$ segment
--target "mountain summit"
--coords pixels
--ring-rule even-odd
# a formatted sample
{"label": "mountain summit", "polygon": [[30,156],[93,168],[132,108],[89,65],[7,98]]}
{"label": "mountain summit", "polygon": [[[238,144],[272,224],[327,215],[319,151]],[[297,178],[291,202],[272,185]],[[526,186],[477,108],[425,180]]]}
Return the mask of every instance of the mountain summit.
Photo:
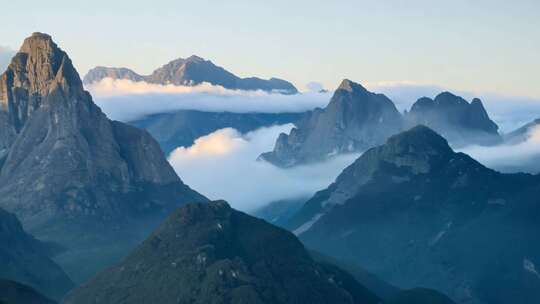
{"label": "mountain summit", "polygon": [[281,79],[273,78],[266,80],[255,77],[241,78],[213,63],[198,56],[193,55],[187,58],[180,58],[173,60],[157,69],[150,75],[144,76],[140,75],[133,71],[125,68],[117,68],[97,67],[90,70],[84,78],[84,83],[87,84],[98,82],[107,77],[114,79],[128,79],[134,81],[145,81],[151,83],[166,85],[170,84],[188,86],[198,85],[204,82],[221,86],[227,89],[238,90],[261,90],[269,92],[276,92],[286,94],[295,94],[299,92],[291,83]]}
{"label": "mountain summit", "polygon": [[178,209],[135,250],[120,263],[100,274],[87,283],[71,292],[66,298],[65,303],[195,303],[248,303],[252,304],[307,303],[353,303],[362,304],[379,303],[379,299],[350,276],[336,267],[315,262],[295,236],[287,231],[233,209],[224,200],[206,204],[189,204]]}
{"label": "mountain summit", "polygon": [[[56,45],[48,34],[36,33],[27,38],[0,79],[0,207],[16,214],[26,228],[37,237],[61,243],[64,247],[83,246],[80,234],[86,235],[87,246],[98,246],[94,236],[108,244],[117,230],[120,242],[129,239],[119,232],[123,224],[133,220],[142,224],[137,227],[143,229],[142,222],[159,221],[165,217],[167,212],[186,202],[205,201],[204,197],[183,184],[167,161],[155,140],[146,132],[109,119],[93,102],[89,93],[84,91],[82,83],[67,54]],[[138,229],[126,229],[130,233]],[[77,272],[85,267],[77,267]],[[100,260],[94,256],[90,259]]]}
{"label": "mountain summit", "polygon": [[297,127],[292,129],[289,135],[283,133],[278,137],[273,151],[262,154],[260,158],[282,167],[289,167],[299,164],[320,161],[337,154],[345,153],[360,152],[383,142],[391,135],[400,131],[402,126],[402,118],[392,101],[383,95],[370,92],[359,84],[346,79],[338,87],[326,108],[313,110],[308,117],[297,123]]}

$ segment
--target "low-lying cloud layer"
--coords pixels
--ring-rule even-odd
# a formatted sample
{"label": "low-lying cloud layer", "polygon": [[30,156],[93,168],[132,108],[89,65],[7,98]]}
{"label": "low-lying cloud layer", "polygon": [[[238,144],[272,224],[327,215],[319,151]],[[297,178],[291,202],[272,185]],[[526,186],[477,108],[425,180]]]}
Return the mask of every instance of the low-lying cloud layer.
{"label": "low-lying cloud layer", "polygon": [[[202,84],[194,87],[184,86],[150,84],[145,82],[134,82],[127,80],[115,80],[108,78],[86,87],[94,97],[95,102],[113,119],[124,121],[130,121],[151,114],[187,109],[216,112],[225,111],[241,113],[248,112],[301,112],[327,106],[333,92],[321,93],[317,92],[323,87],[316,83],[307,84],[308,91],[301,94],[291,95],[272,94],[260,91],[248,91],[230,90],[208,84]],[[521,97],[510,97],[491,94],[476,94],[468,92],[449,90],[455,94],[459,95],[470,101],[475,97],[481,98],[492,119],[498,123],[502,133],[509,132],[535,119],[540,117],[540,100]],[[419,98],[425,96],[433,98],[439,93],[448,89],[439,86],[419,84],[408,82],[383,82],[366,84],[367,88],[372,91],[385,94],[395,102],[397,108],[401,111],[408,109]]]}
{"label": "low-lying cloud layer", "polygon": [[474,146],[466,147],[460,150],[477,160],[484,165],[491,168],[505,172],[519,172],[538,173],[540,170],[540,126],[531,129],[525,141],[513,145],[505,144],[490,147]]}
{"label": "low-lying cloud layer", "polygon": [[310,196],[332,183],[339,173],[359,156],[358,154],[345,155],[325,162],[308,166],[301,166],[289,169],[281,169],[256,159],[261,153],[271,150],[279,133],[284,132],[290,132],[291,124],[266,128],[262,128],[244,135],[231,128],[219,130],[209,135],[197,139],[194,145],[187,148],[181,147],[172,152],[169,157],[169,161],[183,180],[192,187],[212,199],[226,199],[233,207],[246,211],[251,211],[277,200]]}
{"label": "low-lying cloud layer", "polygon": [[180,110],[196,110],[216,112],[226,111],[239,113],[252,112],[272,113],[291,112],[301,112],[325,106],[331,97],[330,93],[318,93],[310,92],[292,95],[273,94],[260,91],[251,91],[229,90],[219,86],[210,85],[205,83],[197,86],[182,86],[151,84],[144,82],[134,82],[127,80],[114,80],[107,78],[97,83],[87,86],[95,101],[110,118],[123,121],[130,121],[151,114]]}

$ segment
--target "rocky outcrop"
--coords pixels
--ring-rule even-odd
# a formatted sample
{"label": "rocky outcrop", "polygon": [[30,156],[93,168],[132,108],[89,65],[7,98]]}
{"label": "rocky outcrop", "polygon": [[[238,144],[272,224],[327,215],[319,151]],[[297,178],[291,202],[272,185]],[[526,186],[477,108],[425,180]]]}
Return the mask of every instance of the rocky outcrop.
{"label": "rocky outcrop", "polygon": [[349,80],[343,80],[325,109],[315,109],[310,116],[298,123],[296,128],[292,129],[289,135],[282,133],[278,138],[273,151],[262,154],[260,158],[280,167],[289,167],[305,163],[320,161],[332,156],[343,153],[362,152],[369,148],[382,143],[390,136],[400,131],[402,127],[402,118],[392,101],[383,95],[370,92],[360,85]]}
{"label": "rocky outcrop", "polygon": [[189,204],[176,211],[148,238],[135,250],[120,263],[97,276],[68,295],[65,300],[65,304],[104,303],[271,303],[379,303],[379,299],[350,276],[333,265],[316,263],[297,239],[291,233],[232,209],[223,200],[206,204]]}
{"label": "rocky outcrop", "polygon": [[537,303],[540,299],[540,282],[535,265],[540,262],[539,214],[540,176],[524,174],[503,174],[487,168],[465,154],[454,152],[443,137],[425,126],[419,126],[391,137],[384,145],[368,150],[341,173],[333,184],[312,196],[286,226],[297,234],[307,246],[328,255],[354,262],[399,288],[428,287],[443,291],[459,303]]}
{"label": "rocky outcrop", "polygon": [[[95,249],[91,246],[110,245],[119,250],[112,256],[121,257],[131,245],[124,247],[118,245],[129,238],[124,235],[138,229],[129,228],[127,222],[156,222],[141,230],[151,229],[173,209],[186,202],[203,201],[207,200],[183,183],[166,160],[157,143],[148,133],[109,119],[93,102],[89,93],[84,91],[82,83],[68,56],[46,34],[35,33],[27,39],[0,79],[0,118],[5,128],[0,130],[0,137],[3,148],[0,175],[0,206],[17,215],[25,227],[38,238],[58,242],[71,249],[83,250],[85,241],[89,251]],[[142,236],[135,236],[127,243],[135,245]],[[85,268],[76,265],[75,260],[71,259],[74,272]],[[105,258],[91,255],[87,257],[101,263]],[[98,237],[104,242],[99,245],[93,237]],[[63,264],[74,278],[79,277],[70,272],[70,268]],[[92,262],[81,263],[91,268]],[[97,269],[88,269],[87,276]],[[81,233],[87,237],[81,239]]]}
{"label": "rocky outcrop", "polygon": [[204,82],[234,90],[261,90],[269,92],[274,92],[286,94],[295,94],[299,92],[290,82],[276,78],[271,78],[267,80],[255,77],[241,78],[209,61],[197,56],[191,56],[185,59],[183,58],[176,59],[155,70],[151,75],[143,76],[125,68],[115,68],[97,67],[90,70],[84,78],[84,83],[89,84],[100,81],[105,78],[120,79],[126,79],[134,81],[144,81],[151,83],[166,85],[168,84],[188,86],[192,86],[200,84]]}
{"label": "rocky outcrop", "polygon": [[491,120],[480,99],[474,98],[471,103],[460,97],[448,92],[442,92],[433,99],[425,97],[418,99],[413,105],[410,110],[405,116],[405,120],[410,127],[419,124],[428,126],[443,136],[454,146],[460,147],[471,144],[490,145],[499,143],[501,139],[498,133],[498,127],[496,123]]}
{"label": "rocky outcrop", "polygon": [[[0,280],[0,300],[9,303],[32,303],[24,301],[15,302],[7,300],[16,298],[15,292],[19,289],[15,283],[11,283],[5,279],[24,283],[43,293],[52,298],[58,299],[74,286],[73,282],[69,278],[64,272],[49,256],[51,253],[47,245],[39,241],[24,231],[20,223],[14,215],[0,209]],[[13,293],[13,297],[8,295]]]}

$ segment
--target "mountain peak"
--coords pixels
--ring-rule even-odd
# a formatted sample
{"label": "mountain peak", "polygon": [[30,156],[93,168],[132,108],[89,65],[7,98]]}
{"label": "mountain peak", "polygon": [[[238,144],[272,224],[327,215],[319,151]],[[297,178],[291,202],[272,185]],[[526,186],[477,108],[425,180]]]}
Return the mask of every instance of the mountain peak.
{"label": "mountain peak", "polygon": [[337,89],[338,90],[344,90],[350,92],[366,91],[366,89],[361,85],[348,79],[344,79],[340,84]]}
{"label": "mountain peak", "polygon": [[325,304],[380,303],[377,297],[347,274],[333,266],[315,262],[300,242],[292,233],[233,209],[224,200],[205,204],[187,204],[171,214],[167,220],[129,255],[118,264],[95,277],[87,283],[71,292],[65,299],[66,304],[131,302],[144,303],[222,303],[224,298],[229,303],[312,303]]}
{"label": "mountain peak", "polygon": [[206,61],[205,59],[196,55],[192,55],[190,56],[184,60],[186,61],[184,62],[197,62],[197,63]]}
{"label": "mountain peak", "polygon": [[392,136],[387,140],[387,145],[404,148],[406,146],[417,151],[433,150],[441,152],[453,152],[446,139],[428,127],[423,125],[418,125],[410,129],[401,133]]}

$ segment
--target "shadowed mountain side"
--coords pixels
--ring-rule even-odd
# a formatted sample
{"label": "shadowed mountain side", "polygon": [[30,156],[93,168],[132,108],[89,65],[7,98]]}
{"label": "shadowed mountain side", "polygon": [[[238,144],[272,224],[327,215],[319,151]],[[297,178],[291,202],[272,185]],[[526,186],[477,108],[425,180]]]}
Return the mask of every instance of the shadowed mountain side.
{"label": "shadowed mountain side", "polygon": [[13,281],[5,280],[0,279],[0,303],[5,304],[55,304],[56,302],[45,297],[34,290],[30,287]]}
{"label": "shadowed mountain side", "polygon": [[458,302],[477,303],[537,303],[540,299],[540,280],[534,266],[540,261],[540,240],[537,233],[540,213],[539,197],[540,191],[540,176],[525,174],[503,174],[487,168],[465,154],[453,152],[444,138],[425,126],[420,126],[391,137],[386,144],[369,150],[343,171],[332,185],[314,195],[290,221],[288,226],[309,247],[328,255],[355,262],[381,278],[400,288],[423,286],[443,291]]}
{"label": "shadowed mountain side", "polygon": [[[49,257],[51,253],[47,245],[39,241],[24,231],[20,223],[14,215],[0,209],[0,278],[21,282],[28,285],[52,298],[58,299],[74,286],[73,282],[69,278],[60,267]],[[24,294],[32,294],[32,292],[27,292],[28,288],[19,288],[16,284],[4,280],[0,280],[0,300],[9,303],[30,303],[22,300],[25,299]],[[14,299],[21,299],[21,301],[15,302]]]}
{"label": "shadowed mountain side", "polygon": [[233,209],[224,200],[206,204],[189,204],[177,210],[145,241],[120,263],[98,275],[87,283],[71,292],[65,299],[65,304],[74,303],[239,303],[379,303],[378,298],[354,280],[351,276],[334,266],[315,262],[297,239],[291,233]]}
{"label": "shadowed mountain side", "polygon": [[159,143],[164,152],[168,154],[178,147],[190,147],[198,137],[204,136],[223,128],[233,128],[242,133],[246,133],[259,128],[298,122],[307,113],[243,113],[221,112],[208,112],[192,110],[182,110],[174,112],[150,115],[142,119],[129,122],[130,124],[140,128],[146,129]]}

